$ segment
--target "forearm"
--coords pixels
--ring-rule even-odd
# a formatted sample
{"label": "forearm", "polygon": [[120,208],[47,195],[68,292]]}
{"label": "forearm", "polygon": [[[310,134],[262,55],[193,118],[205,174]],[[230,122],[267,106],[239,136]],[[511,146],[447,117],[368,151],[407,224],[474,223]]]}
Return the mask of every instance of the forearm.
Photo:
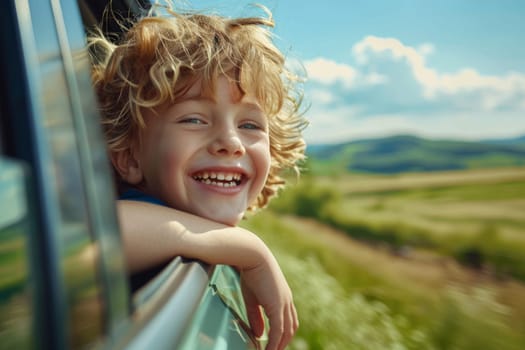
{"label": "forearm", "polygon": [[272,257],[264,243],[254,234],[241,228],[227,226],[186,213],[169,208],[142,202],[121,200],[117,204],[124,247],[128,268],[133,273],[156,265],[177,256],[197,259],[212,264],[225,264],[243,268],[252,267],[261,261]]}
{"label": "forearm", "polygon": [[199,234],[193,234],[188,231],[181,237],[180,244],[181,251],[180,255],[201,260],[211,264],[224,264],[236,267],[240,270],[255,268],[262,263],[268,264],[274,261],[274,257],[268,248],[259,237],[247,230],[237,227],[227,227],[225,228],[212,230]]}
{"label": "forearm", "polygon": [[249,231],[238,227],[230,227],[169,208],[142,202],[119,201],[118,207],[125,252],[129,270],[135,272],[151,267],[179,255],[200,260],[212,264],[224,264],[237,267],[241,273],[242,290],[251,327],[257,337],[263,333],[264,325],[260,305],[264,310],[270,323],[268,349],[281,349],[286,346],[298,327],[298,321],[291,291],[274,257],[264,243],[255,235]]}

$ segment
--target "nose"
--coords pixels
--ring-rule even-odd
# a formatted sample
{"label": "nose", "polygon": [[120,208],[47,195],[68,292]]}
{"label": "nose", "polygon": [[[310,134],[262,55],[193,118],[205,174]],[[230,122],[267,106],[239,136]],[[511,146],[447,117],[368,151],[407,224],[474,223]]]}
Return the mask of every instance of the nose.
{"label": "nose", "polygon": [[218,131],[213,137],[210,141],[208,148],[210,153],[214,155],[221,156],[238,157],[243,155],[246,151],[243,143],[240,137],[236,131],[231,128],[227,130],[222,129]]}

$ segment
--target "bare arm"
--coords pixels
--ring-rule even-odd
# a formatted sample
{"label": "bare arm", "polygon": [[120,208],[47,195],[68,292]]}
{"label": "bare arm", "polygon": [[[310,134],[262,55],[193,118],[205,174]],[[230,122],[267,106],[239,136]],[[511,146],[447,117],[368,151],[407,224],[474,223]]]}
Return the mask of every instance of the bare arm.
{"label": "bare arm", "polygon": [[142,202],[121,200],[117,203],[127,263],[130,271],[137,272],[179,255],[200,260],[212,264],[222,264],[234,266],[241,272],[241,280],[250,323],[256,335],[262,335],[264,325],[259,305],[262,306],[270,321],[269,341],[266,349],[283,349],[291,339],[299,325],[291,292],[276,260],[263,241],[250,231],[237,227],[230,227],[183,212],[169,208]]}
{"label": "bare arm", "polygon": [[[169,208],[144,202],[121,200],[117,203],[125,254],[129,271],[138,272],[166,261],[176,256],[181,256],[198,259],[211,264],[221,263],[234,265],[230,263],[221,261],[221,256],[225,257],[226,253],[221,250],[208,252],[209,247],[228,239],[230,235],[243,229],[230,227],[183,212]],[[220,244],[220,249],[236,249],[232,244]],[[202,235],[186,235],[190,233],[199,233]],[[210,233],[218,233],[212,237]],[[212,241],[208,242],[211,237]]]}
{"label": "bare arm", "polygon": [[231,227],[201,218],[190,214],[165,207],[142,202],[121,200],[118,204],[119,217],[123,235],[124,247],[128,268],[132,272],[137,272],[177,256],[181,256],[200,260],[210,264],[224,264],[236,267],[240,270],[253,268],[257,266],[261,260],[271,259],[271,253],[264,243],[255,235],[249,231],[239,227]]}

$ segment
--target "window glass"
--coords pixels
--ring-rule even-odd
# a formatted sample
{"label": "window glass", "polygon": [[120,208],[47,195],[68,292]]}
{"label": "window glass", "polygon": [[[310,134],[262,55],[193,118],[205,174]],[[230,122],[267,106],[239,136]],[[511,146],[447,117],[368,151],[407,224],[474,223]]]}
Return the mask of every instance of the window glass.
{"label": "window glass", "polygon": [[[44,55],[39,55],[40,79],[42,83],[39,93],[41,105],[40,112],[41,124],[44,141],[51,161],[44,170],[51,203],[55,208],[55,227],[53,240],[58,254],[58,264],[62,287],[61,291],[66,302],[64,325],[69,326],[68,333],[70,345],[76,347],[86,345],[98,339],[103,332],[103,314],[100,285],[97,279],[97,258],[100,247],[91,235],[90,215],[86,203],[86,191],[80,161],[72,110],[68,100],[70,94],[61,57],[57,55]],[[48,43],[58,46],[57,42],[49,40]],[[53,85],[53,89],[45,88]],[[34,33],[38,33],[37,26]],[[57,46],[54,50],[59,51]]]}
{"label": "window glass", "polygon": [[5,349],[29,349],[33,343],[31,328],[32,303],[29,285],[29,268],[28,239],[31,220],[30,212],[27,205],[25,177],[21,165],[4,159],[0,158],[0,201],[1,205],[0,226],[0,337],[1,341],[0,348]]}
{"label": "window glass", "polygon": [[[60,10],[56,10],[55,17],[55,23],[59,36],[62,40],[61,44],[62,56],[67,77],[78,148],[81,171],[85,188],[86,204],[90,216],[91,232],[99,247],[99,276],[102,282],[106,310],[105,314],[107,330],[110,334],[118,331],[127,325],[129,310],[129,292],[115,206],[115,192],[110,164],[106,152],[106,148],[100,123],[100,118],[90,76],[91,64],[87,50],[85,34],[83,25],[76,1],[60,0]],[[62,13],[62,18],[56,15]]]}
{"label": "window glass", "polygon": [[68,46],[57,25],[61,21],[62,15],[59,1],[31,1],[29,11],[37,57],[37,64],[31,75],[31,84],[36,100],[34,123],[40,138],[39,153],[43,190],[46,196],[47,206],[46,218],[50,223],[51,228],[50,235],[46,239],[50,247],[48,258],[56,262],[50,272],[55,274],[56,284],[52,290],[53,298],[62,299],[56,301],[54,320],[63,333],[68,347],[81,348],[98,342],[104,333],[105,320],[103,294],[99,278],[98,261],[101,247],[92,234],[92,216],[87,205],[85,177],[82,167],[82,151],[79,146],[78,125],[75,119],[77,111],[71,89],[75,82],[71,77],[71,69],[67,66]]}
{"label": "window glass", "polygon": [[[82,24],[75,2],[55,0],[22,0],[7,3],[6,11],[2,13],[2,27],[8,41],[2,40],[2,61],[9,62],[9,68],[2,67],[5,88],[1,99],[2,147],[10,156],[25,161],[31,190],[31,200],[27,202],[34,216],[34,225],[25,226],[24,220],[15,221],[24,206],[4,200],[1,204],[1,234],[0,258],[9,262],[13,271],[0,270],[0,285],[5,278],[5,288],[20,291],[30,269],[30,277],[32,310],[11,307],[11,295],[2,290],[0,322],[2,326],[0,348],[4,347],[4,325],[9,324],[10,339],[24,339],[29,345],[32,335],[47,348],[86,348],[97,344],[126,318],[128,311],[127,292],[118,236],[110,176],[103,143],[96,127],[98,123],[89,75],[89,62],[85,49]],[[32,312],[32,329],[25,334],[16,327],[24,325],[11,311],[21,315]],[[20,258],[22,251],[12,252],[13,247],[19,247],[24,237],[29,240],[28,258]],[[1,196],[11,196],[12,185],[5,185]],[[10,205],[15,214],[4,215]],[[25,348],[18,340],[20,346],[8,346],[8,348]]]}

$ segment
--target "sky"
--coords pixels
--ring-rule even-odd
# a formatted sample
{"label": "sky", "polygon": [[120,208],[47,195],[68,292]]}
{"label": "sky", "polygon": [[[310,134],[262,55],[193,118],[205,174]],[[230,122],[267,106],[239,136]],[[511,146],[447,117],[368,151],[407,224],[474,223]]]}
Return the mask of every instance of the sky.
{"label": "sky", "polygon": [[[311,123],[305,133],[306,141],[311,144],[344,142],[351,140],[400,134],[410,134],[437,139],[466,139],[471,140],[525,136],[525,24],[525,0],[326,0],[318,1],[284,0],[261,0],[256,2],[269,8],[273,14],[276,25],[273,30],[276,44],[285,54],[291,65],[302,64],[307,77],[304,87],[305,100],[309,107],[305,115]],[[193,9],[219,12],[224,15],[234,17],[258,13],[248,5],[254,1],[215,0],[189,0]]]}

